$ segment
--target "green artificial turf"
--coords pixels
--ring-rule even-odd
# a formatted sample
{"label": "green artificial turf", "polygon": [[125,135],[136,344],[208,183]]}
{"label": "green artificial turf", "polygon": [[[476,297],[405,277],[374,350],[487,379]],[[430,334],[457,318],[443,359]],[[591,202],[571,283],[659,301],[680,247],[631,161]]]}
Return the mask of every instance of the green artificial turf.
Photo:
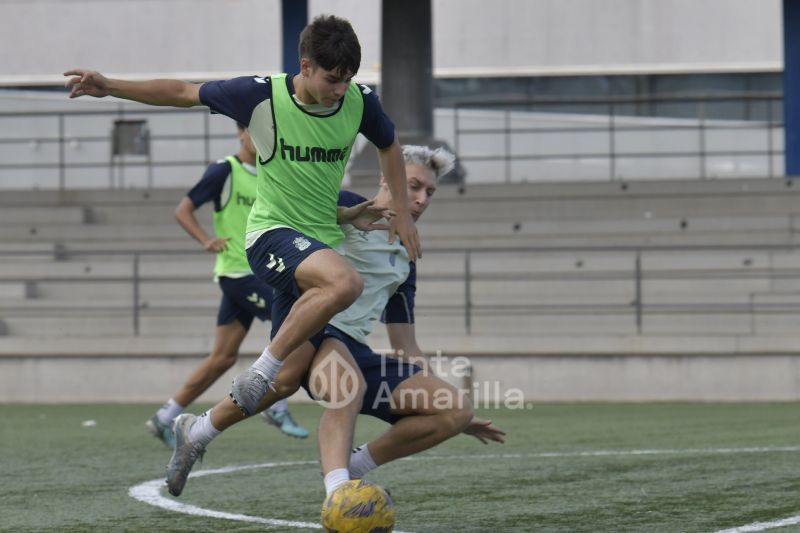
{"label": "green artificial turf", "polygon": [[[800,404],[534,404],[523,410],[485,410],[480,413],[508,431],[508,443],[486,445],[462,435],[414,458],[385,465],[367,477],[391,490],[397,509],[397,530],[412,532],[524,532],[531,531],[598,532],[709,532],[800,515]],[[145,431],[144,423],[157,407],[144,405],[1,405],[0,410],[0,531],[18,532],[197,531],[311,531],[315,529],[186,514],[139,501],[129,494],[131,487],[162,478],[171,452]],[[163,487],[159,496],[205,510],[268,519],[317,523],[324,494],[314,433],[304,441],[287,438],[256,418],[237,425],[213,442],[197,471],[242,465],[240,470],[190,478],[181,498],[171,498]],[[363,443],[386,427],[382,422],[360,416],[355,444]],[[291,405],[296,420],[314,429],[321,411],[317,405]],[[800,530],[792,525],[778,531]],[[83,426],[90,419],[97,425]]]}

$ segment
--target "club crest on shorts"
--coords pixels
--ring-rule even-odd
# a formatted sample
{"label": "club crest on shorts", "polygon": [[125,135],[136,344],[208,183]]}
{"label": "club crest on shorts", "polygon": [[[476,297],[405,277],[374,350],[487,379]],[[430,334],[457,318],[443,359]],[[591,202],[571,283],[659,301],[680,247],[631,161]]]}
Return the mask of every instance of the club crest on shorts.
{"label": "club crest on shorts", "polygon": [[294,239],[293,244],[299,251],[303,251],[308,248],[311,244],[309,240],[303,237],[298,237]]}

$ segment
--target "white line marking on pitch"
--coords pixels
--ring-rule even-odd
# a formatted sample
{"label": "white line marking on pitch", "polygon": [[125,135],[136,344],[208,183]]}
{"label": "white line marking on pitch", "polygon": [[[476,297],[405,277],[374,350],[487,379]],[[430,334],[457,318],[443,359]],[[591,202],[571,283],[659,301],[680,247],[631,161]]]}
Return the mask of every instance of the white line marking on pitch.
{"label": "white line marking on pitch", "polygon": [[790,517],[768,522],[758,522],[730,529],[720,530],[714,533],[742,533],[762,531],[787,526],[800,524],[800,515],[796,515]]}
{"label": "white line marking on pitch", "polygon": [[[714,448],[658,449],[606,450],[563,452],[547,452],[516,454],[458,455],[444,455],[428,454],[405,458],[400,460],[486,459],[587,457],[662,455],[733,454],[787,452],[800,452],[800,446],[780,447]],[[211,510],[179,502],[161,495],[161,490],[165,485],[163,478],[144,482],[129,488],[129,496],[144,503],[168,510],[185,514],[295,528],[322,529],[321,525],[316,523],[284,520]],[[287,461],[256,464],[231,466],[214,469],[202,470],[191,473],[190,478],[261,468],[271,468],[287,466],[317,465],[319,461]],[[758,522],[736,528],[718,531],[714,533],[746,533],[792,525],[800,524],[800,515],[769,522]],[[396,533],[408,533],[397,530]]]}
{"label": "white line marking on pitch", "polygon": [[405,458],[400,460],[447,459],[490,459],[513,458],[549,458],[582,457],[628,456],[651,455],[687,455],[710,454],[735,454],[758,453],[789,452],[800,452],[800,446],[788,446],[784,447],[759,447],[737,448],[695,448],[673,449],[644,449],[622,450],[599,450],[564,452],[539,452],[519,454],[460,455],[444,455],[428,454]]}
{"label": "white line marking on pitch", "polygon": [[[161,490],[165,485],[164,478],[144,482],[129,488],[129,496],[141,502],[171,511],[192,515],[255,523],[292,528],[322,529],[321,524],[310,522],[294,521],[253,516],[244,514],[223,512],[182,503],[162,495]],[[231,466],[194,472],[189,475],[190,478],[219,474],[223,474],[259,468],[270,468],[301,465],[318,465],[318,461],[288,461],[247,465]],[[396,533],[412,533],[410,532],[396,531]]]}

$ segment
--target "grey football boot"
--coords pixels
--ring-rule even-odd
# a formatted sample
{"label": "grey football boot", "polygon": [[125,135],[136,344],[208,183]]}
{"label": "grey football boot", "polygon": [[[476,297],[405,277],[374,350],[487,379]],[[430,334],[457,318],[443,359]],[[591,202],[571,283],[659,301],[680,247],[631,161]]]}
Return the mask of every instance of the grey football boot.
{"label": "grey football boot", "polygon": [[175,438],[175,448],[167,467],[166,481],[170,495],[179,496],[182,492],[192,468],[196,461],[202,458],[205,452],[205,446],[190,442],[188,438],[189,429],[197,422],[197,416],[190,414],[182,414],[175,419],[173,427]]}
{"label": "grey football boot", "polygon": [[270,386],[270,384],[262,374],[252,369],[249,369],[235,377],[233,382],[230,394],[232,400],[242,412],[246,416],[250,416],[258,412],[258,407],[261,400],[265,395]]}

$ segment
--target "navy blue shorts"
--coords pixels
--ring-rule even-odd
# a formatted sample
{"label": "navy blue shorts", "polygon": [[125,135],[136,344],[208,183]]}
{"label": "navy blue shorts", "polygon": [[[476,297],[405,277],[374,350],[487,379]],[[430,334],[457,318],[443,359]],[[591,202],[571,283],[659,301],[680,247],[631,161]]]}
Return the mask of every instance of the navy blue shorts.
{"label": "navy blue shorts", "polygon": [[291,228],[276,228],[262,234],[254,244],[246,250],[248,261],[255,276],[279,292],[285,292],[297,297],[301,294],[294,275],[297,266],[311,254],[321,249],[330,249],[327,245]]}
{"label": "navy blue shorts", "polygon": [[255,317],[263,321],[269,320],[271,316],[271,310],[274,298],[272,288],[252,275],[239,278],[232,278],[221,276],[219,280],[219,286],[223,293],[217,317],[217,325],[222,326],[237,319],[248,331]]}
{"label": "navy blue shorts", "polygon": [[[377,354],[367,345],[359,342],[335,327],[328,325],[323,332],[310,340],[318,349],[323,339],[331,337],[335,338],[343,343],[353,357],[365,380],[366,388],[360,413],[378,418],[392,424],[404,417],[391,413],[391,394],[399,384],[422,370],[418,365],[402,361],[392,356]],[[312,398],[309,383],[309,374],[305,374],[301,384]]]}
{"label": "navy blue shorts", "polygon": [[[319,348],[325,338],[332,337],[341,341],[348,349],[362,373],[366,383],[366,390],[360,413],[372,416],[393,424],[403,417],[391,413],[390,395],[400,383],[422,370],[418,365],[404,362],[392,356],[376,354],[368,345],[359,342],[334,326],[329,325],[309,339],[315,349]],[[297,298],[287,294],[276,292],[272,310],[272,337],[276,334]],[[309,376],[307,372],[300,383],[312,398],[309,383]]]}

